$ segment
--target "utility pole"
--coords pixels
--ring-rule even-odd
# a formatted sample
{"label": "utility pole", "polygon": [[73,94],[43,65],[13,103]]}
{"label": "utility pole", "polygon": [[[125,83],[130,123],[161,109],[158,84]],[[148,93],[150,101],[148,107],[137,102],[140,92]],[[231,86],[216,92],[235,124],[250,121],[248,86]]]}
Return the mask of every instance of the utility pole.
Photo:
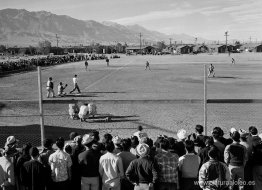
{"label": "utility pole", "polygon": [[59,38],[61,37],[58,37],[57,33],[56,36],[57,46],[58,48]]}
{"label": "utility pole", "polygon": [[195,46],[197,44],[197,40],[198,38],[196,36],[195,41]]}
{"label": "utility pole", "polygon": [[170,42],[170,48],[172,43],[172,38],[169,38]]}
{"label": "utility pole", "polygon": [[249,37],[250,41],[251,44],[251,39],[252,39],[250,35],[250,39]]}
{"label": "utility pole", "polygon": [[142,56],[141,43],[141,39],[142,35],[143,34],[139,33],[140,41],[140,52]]}
{"label": "utility pole", "polygon": [[226,31],[224,36],[226,37],[226,52],[227,50],[227,38],[229,35],[228,36],[228,31]]}

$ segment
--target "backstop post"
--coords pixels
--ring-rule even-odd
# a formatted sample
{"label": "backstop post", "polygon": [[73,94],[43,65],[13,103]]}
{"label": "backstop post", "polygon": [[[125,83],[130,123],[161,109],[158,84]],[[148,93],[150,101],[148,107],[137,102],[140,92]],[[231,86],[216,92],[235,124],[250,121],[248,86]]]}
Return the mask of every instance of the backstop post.
{"label": "backstop post", "polygon": [[205,134],[207,137],[207,66],[205,63],[204,68],[204,126]]}
{"label": "backstop post", "polygon": [[41,138],[41,144],[43,148],[45,136],[44,127],[44,117],[43,108],[42,93],[42,88],[41,73],[41,68],[40,66],[36,67],[38,68],[38,82],[39,98],[39,104],[40,118],[40,122]]}

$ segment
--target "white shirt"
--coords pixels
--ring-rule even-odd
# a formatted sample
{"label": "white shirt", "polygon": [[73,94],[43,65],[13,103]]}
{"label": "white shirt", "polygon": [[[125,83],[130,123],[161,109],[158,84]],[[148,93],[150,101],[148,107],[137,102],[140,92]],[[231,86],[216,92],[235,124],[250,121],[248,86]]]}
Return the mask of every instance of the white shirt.
{"label": "white shirt", "polygon": [[88,110],[88,106],[84,105],[83,104],[80,108],[79,115],[87,115]]}
{"label": "white shirt", "polygon": [[78,83],[78,80],[75,76],[73,79],[73,83],[76,84]]}
{"label": "white shirt", "polygon": [[108,152],[102,156],[101,157],[99,161],[99,172],[102,178],[103,185],[109,188],[116,187],[120,186],[120,177],[124,177],[124,172],[123,168],[122,159],[118,156],[112,153]]}
{"label": "white shirt", "polygon": [[49,163],[51,167],[52,173],[52,177],[55,182],[58,182],[65,181],[69,178],[68,169],[68,168],[72,166],[72,161],[70,155],[63,151],[59,150],[56,151],[56,152],[50,155],[49,159]]}

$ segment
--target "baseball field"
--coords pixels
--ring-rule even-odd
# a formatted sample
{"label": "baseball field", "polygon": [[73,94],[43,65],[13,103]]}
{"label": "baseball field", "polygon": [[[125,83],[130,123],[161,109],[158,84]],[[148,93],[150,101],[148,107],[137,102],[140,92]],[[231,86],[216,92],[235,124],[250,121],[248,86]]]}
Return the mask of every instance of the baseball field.
{"label": "baseball field", "polygon": [[[129,137],[135,132],[138,125],[144,126],[145,130],[153,139],[160,134],[176,137],[177,130],[183,128],[193,133],[194,125],[204,123],[204,107],[203,103],[204,87],[204,65],[214,64],[215,70],[215,77],[207,78],[207,97],[209,101],[207,108],[207,117],[208,135],[215,126],[221,126],[226,132],[232,127],[245,129],[254,124],[261,132],[262,99],[262,54],[256,53],[242,53],[240,54],[225,54],[173,55],[154,56],[150,55],[143,56],[139,55],[133,56],[120,55],[121,59],[110,59],[110,67],[106,66],[105,60],[96,60],[90,61],[86,72],[84,62],[74,62],[42,69],[42,87],[44,102],[44,120],[46,137],[55,138],[61,135],[68,139],[68,134],[72,131],[77,131],[82,134],[95,129],[100,131],[101,135],[108,132],[123,137]],[[7,136],[14,135],[23,142],[30,141],[39,146],[40,137],[38,98],[38,84],[37,71],[34,71],[0,77],[0,146],[4,143]],[[97,105],[98,116],[85,122],[68,118],[68,104],[74,100],[79,104],[94,101]],[[72,77],[77,73],[79,81],[78,83],[82,94],[69,94],[63,97],[46,98],[46,83],[49,76],[53,78],[56,94],[58,82],[62,82],[69,86],[64,90],[68,93],[73,87]],[[151,70],[145,70],[145,62],[149,61]],[[113,119],[108,122],[104,122],[107,115]],[[231,64],[231,57],[235,58],[236,64]]]}

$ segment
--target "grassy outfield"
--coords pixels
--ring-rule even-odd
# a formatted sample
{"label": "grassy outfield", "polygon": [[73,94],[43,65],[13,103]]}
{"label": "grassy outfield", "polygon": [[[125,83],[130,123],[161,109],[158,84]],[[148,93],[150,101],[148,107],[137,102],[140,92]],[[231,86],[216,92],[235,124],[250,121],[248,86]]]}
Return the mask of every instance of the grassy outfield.
{"label": "grassy outfield", "polygon": [[[203,106],[201,102],[203,98],[203,84],[204,64],[212,63],[215,67],[216,78],[208,78],[208,99],[262,99],[262,54],[246,53],[242,54],[231,54],[230,58],[227,54],[217,55],[184,55],[174,56],[170,55],[164,56],[129,56],[121,55],[121,59],[110,59],[110,67],[106,67],[106,60],[89,61],[89,71],[85,70],[83,62],[64,64],[42,70],[42,86],[44,100],[46,92],[45,88],[48,77],[53,77],[56,93],[58,82],[68,83],[67,93],[73,88],[72,79],[73,75],[77,74],[79,78],[79,85],[82,91],[81,95],[71,95],[61,98],[49,99],[48,103],[44,105],[45,114],[50,115],[45,118],[45,124],[58,128],[100,129],[102,134],[108,132],[126,137],[132,134],[139,123],[145,126],[147,132],[154,138],[159,134],[174,135],[178,129],[183,128],[192,131],[195,124],[203,124]],[[251,125],[255,125],[260,129],[262,109],[262,104],[208,104],[208,127],[220,126],[226,130],[231,127],[247,129]],[[37,72],[29,72],[0,78],[0,96],[2,100],[37,100],[38,96],[37,81]],[[0,126],[12,129],[12,132],[5,130],[5,134],[16,133],[17,129],[26,128],[19,133],[28,133],[26,126],[39,124],[39,117],[15,117],[15,115],[38,114],[38,103],[19,103],[15,102],[11,103],[2,102],[2,107],[0,121]],[[97,101],[98,112],[101,117],[86,123],[75,120],[70,120],[67,115],[68,103],[57,103],[57,100],[71,100],[72,98],[86,103],[91,100]],[[103,115],[112,115],[113,121],[107,123],[103,121]],[[148,59],[152,71],[145,71],[145,64]],[[60,135],[61,130],[51,131],[46,132]],[[236,65],[231,65],[231,57],[236,60]],[[34,134],[38,133],[38,126]],[[5,115],[14,117],[1,117]]]}

